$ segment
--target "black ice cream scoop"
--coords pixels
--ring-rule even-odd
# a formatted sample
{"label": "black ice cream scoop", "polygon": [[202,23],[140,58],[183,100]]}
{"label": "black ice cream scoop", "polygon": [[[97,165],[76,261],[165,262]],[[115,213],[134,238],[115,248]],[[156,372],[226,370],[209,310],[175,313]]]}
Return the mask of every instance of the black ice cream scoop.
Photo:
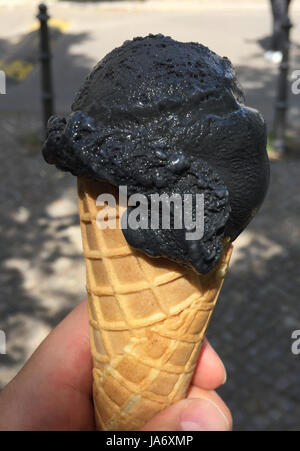
{"label": "black ice cream scoop", "polygon": [[263,118],[259,112],[244,105],[244,97],[229,60],[221,57],[200,44],[178,42],[162,35],[150,35],[144,38],[136,38],[115,49],[96,65],[81,87],[72,106],[72,111],[67,120],[55,115],[48,122],[48,136],[43,148],[43,155],[47,162],[73,174],[97,180],[105,180],[117,186],[126,185],[129,195],[138,193],[150,200],[156,195],[179,195],[184,209],[184,195],[190,195],[192,200],[191,216],[195,224],[197,219],[196,204],[197,193],[203,195],[203,232],[201,238],[187,239],[189,229],[183,220],[181,229],[174,227],[177,208],[170,208],[171,228],[164,228],[161,219],[157,228],[132,228],[127,222],[123,232],[129,244],[152,256],[163,256],[195,269],[198,273],[206,273],[215,267],[222,253],[222,244],[225,237],[229,237],[232,242],[244,229],[256,213],[265,196],[269,181],[269,167],[266,149],[266,130]]}

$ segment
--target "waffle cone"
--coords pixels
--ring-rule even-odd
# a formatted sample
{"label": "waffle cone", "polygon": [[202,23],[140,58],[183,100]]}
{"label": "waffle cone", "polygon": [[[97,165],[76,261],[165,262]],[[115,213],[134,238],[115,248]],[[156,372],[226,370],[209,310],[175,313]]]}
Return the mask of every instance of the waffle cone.
{"label": "waffle cone", "polygon": [[[138,430],[158,412],[167,406],[185,397],[189,386],[208,324],[225,276],[233,246],[226,242],[224,253],[217,267],[207,275],[199,276],[195,272],[163,258],[150,258],[129,246],[126,241],[120,228],[103,230],[97,226],[96,218],[101,207],[96,207],[97,196],[102,193],[111,193],[118,199],[117,190],[109,184],[78,178],[79,207],[83,247],[87,273],[87,285],[89,312],[91,349],[93,358],[93,396],[97,429],[103,430]],[[117,204],[117,214],[123,213]]]}

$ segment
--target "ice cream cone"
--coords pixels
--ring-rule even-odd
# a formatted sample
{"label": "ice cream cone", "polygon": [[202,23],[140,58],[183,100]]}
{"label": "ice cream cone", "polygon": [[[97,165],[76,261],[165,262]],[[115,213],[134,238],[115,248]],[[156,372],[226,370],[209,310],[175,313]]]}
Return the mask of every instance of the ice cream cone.
{"label": "ice cream cone", "polygon": [[109,184],[78,178],[79,208],[84,254],[87,272],[87,286],[89,310],[91,347],[94,365],[93,374],[93,394],[97,429],[103,430],[138,430],[156,413],[185,396],[191,380],[206,330],[226,273],[232,249],[231,244],[226,241],[222,258],[216,268],[206,275],[200,276],[194,272],[168,260],[160,258],[151,258],[132,248],[128,245],[118,224],[116,230],[99,228],[96,221],[100,207],[96,207],[96,197],[102,193],[112,193],[118,199],[117,190]]}

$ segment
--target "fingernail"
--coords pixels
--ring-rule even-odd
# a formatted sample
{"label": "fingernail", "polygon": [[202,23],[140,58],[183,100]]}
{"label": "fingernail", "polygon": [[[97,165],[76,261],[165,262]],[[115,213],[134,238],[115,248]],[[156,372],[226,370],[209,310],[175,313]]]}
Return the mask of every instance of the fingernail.
{"label": "fingernail", "polygon": [[230,425],[228,420],[225,415],[222,411],[215,403],[210,400],[206,399],[200,399],[194,401],[189,405],[185,408],[181,415],[180,426],[182,431],[226,431],[230,430]]}

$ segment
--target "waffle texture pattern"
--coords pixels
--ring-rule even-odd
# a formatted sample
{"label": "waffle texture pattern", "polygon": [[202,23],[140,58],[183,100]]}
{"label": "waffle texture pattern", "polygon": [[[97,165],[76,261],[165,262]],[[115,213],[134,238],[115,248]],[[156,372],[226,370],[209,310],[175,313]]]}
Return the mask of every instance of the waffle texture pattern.
{"label": "waffle texture pattern", "polygon": [[[97,216],[102,206],[97,206],[96,200],[100,193],[110,193],[118,200],[117,190],[109,184],[78,178],[79,208],[83,247],[87,273],[87,286],[89,310],[91,348],[94,366],[93,373],[93,394],[97,429],[103,430],[138,430],[154,415],[167,406],[185,397],[200,352],[202,341],[226,273],[231,252],[233,246],[226,244],[224,253],[217,267],[208,274],[201,276],[170,261],[160,258],[150,258],[128,245],[120,228],[112,229],[101,229],[98,224]],[[122,214],[121,209],[117,203],[117,217]]]}

